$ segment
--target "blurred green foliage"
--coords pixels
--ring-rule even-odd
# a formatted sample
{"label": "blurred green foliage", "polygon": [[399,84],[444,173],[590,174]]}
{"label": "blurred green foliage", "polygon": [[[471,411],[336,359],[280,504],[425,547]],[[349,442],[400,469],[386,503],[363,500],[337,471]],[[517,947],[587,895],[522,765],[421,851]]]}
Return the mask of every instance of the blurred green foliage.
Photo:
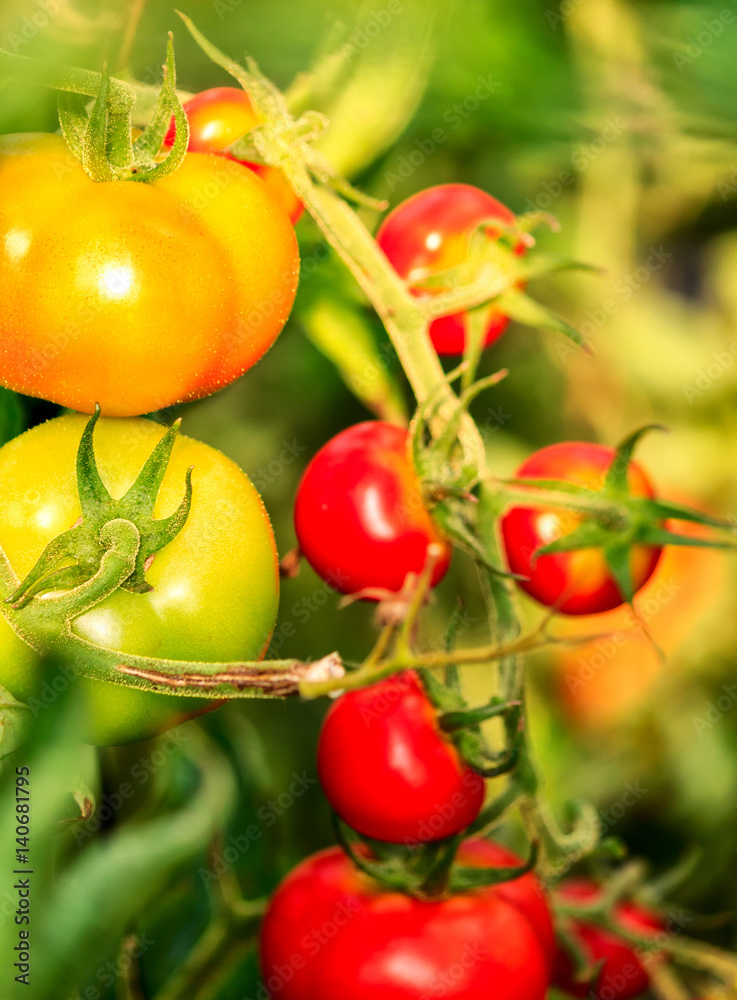
{"label": "blurred green foliage", "polygon": [[[733,111],[737,80],[737,23],[717,4],[663,0],[539,0],[522,5],[493,0],[356,4],[308,0],[189,0],[184,9],[216,44],[239,59],[247,52],[284,88],[328,50],[345,45],[343,65],[317,83],[314,102],[335,120],[324,147],[361,188],[394,204],[427,185],[461,180],[486,189],[516,210],[545,209],[561,220],[561,233],[539,235],[545,249],[574,255],[606,268],[601,277],[567,275],[537,283],[533,291],[583,331],[595,352],[593,358],[548,335],[513,326],[484,358],[482,374],[507,366],[511,376],[475,406],[494,470],[508,474],[528,451],[555,440],[578,437],[613,443],[641,423],[664,421],[672,433],[648,438],[640,452],[661,490],[728,516],[737,510],[737,150]],[[251,703],[230,705],[156,743],[92,754],[72,746],[63,721],[44,720],[33,746],[13,757],[33,767],[34,841],[52,847],[37,880],[36,998],[113,997],[123,978],[99,972],[120,959],[121,939],[130,931],[153,943],[140,954],[141,995],[150,997],[183,962],[206,924],[211,899],[229,880],[206,876],[234,837],[235,859],[224,865],[250,899],[266,894],[291,864],[332,839],[327,808],[315,780],[315,743],[324,704]],[[712,560],[687,566],[671,588],[682,603],[663,596],[649,617],[667,632],[688,617],[688,634],[659,667],[633,642],[621,656],[580,652],[582,685],[572,691],[559,655],[537,657],[532,666],[534,742],[555,803],[583,795],[598,804],[607,826],[661,870],[697,841],[707,858],[679,892],[682,903],[715,913],[737,908],[737,697],[729,693],[735,679],[735,567],[726,556],[720,572]],[[398,413],[410,400],[384,334],[308,221],[297,226],[306,268],[293,318],[266,358],[247,377],[211,398],[183,408],[184,431],[221,449],[245,468],[263,494],[282,554],[294,545],[291,510],[296,483],[311,454],[339,429],[371,415],[335,369],[368,372],[358,395],[378,412]],[[106,57],[114,65],[128,3],[70,0],[37,29],[33,17],[54,4],[15,0],[0,5],[0,46],[25,54],[97,68]],[[372,608],[358,604],[337,612],[335,595],[305,565],[297,578],[285,581],[272,653],[314,658],[338,648],[347,661],[362,659],[373,640]],[[145,9],[130,71],[148,84],[159,79],[167,30],[175,31],[180,86],[192,91],[230,82],[196,49],[169,4],[156,0]],[[462,600],[462,642],[479,638],[482,616],[473,565],[459,554],[427,617],[427,640],[435,641]],[[56,128],[52,94],[11,83],[1,92],[0,132]],[[240,1000],[257,995],[254,954],[243,948],[224,955],[218,1000]],[[95,833],[89,819],[59,827],[55,810],[74,815],[80,769],[100,808],[127,783],[133,790]],[[1,439],[55,413],[53,406],[0,396]],[[5,877],[10,861],[7,788],[0,813],[0,873]],[[468,679],[481,698],[494,680],[476,669]],[[734,946],[734,924],[710,933],[723,944]],[[3,964],[13,927],[1,924]],[[379,215],[361,210],[371,226]]]}

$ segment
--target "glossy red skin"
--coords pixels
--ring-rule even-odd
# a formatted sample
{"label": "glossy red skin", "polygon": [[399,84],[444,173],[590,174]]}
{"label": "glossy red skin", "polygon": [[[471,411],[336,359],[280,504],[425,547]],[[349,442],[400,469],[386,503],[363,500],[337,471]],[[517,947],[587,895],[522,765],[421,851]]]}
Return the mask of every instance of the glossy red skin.
{"label": "glossy red skin", "polygon": [[[302,214],[303,208],[281,171],[275,168],[238,159],[226,151],[227,147],[255,126],[259,120],[245,91],[231,87],[210,88],[196,95],[183,105],[190,127],[188,151],[214,153],[241,163],[259,175],[272,190],[294,224]],[[177,132],[173,117],[164,144],[172,146]]]}
{"label": "glossy red skin", "polygon": [[[588,549],[545,555],[533,560],[535,550],[562,535],[570,533],[579,522],[576,516],[562,508],[531,508],[514,506],[501,519],[501,530],[510,570],[528,579],[519,582],[519,586],[538,601],[549,607],[556,606],[560,612],[572,615],[594,614],[610,610],[625,603],[599,549]],[[615,456],[615,450],[598,444],[575,442],[562,442],[543,448],[528,458],[517,471],[516,477],[528,479],[555,479],[599,488]],[[639,590],[654,572],[662,550],[656,547],[635,546],[631,556],[631,570],[635,590]],[[643,470],[635,463],[630,463],[628,477],[631,492],[636,496],[654,497],[654,492]]]}
{"label": "glossy red skin", "polygon": [[[573,932],[579,944],[593,962],[605,961],[595,983],[574,981],[575,965],[568,953],[561,947],[557,952],[554,967],[554,984],[572,996],[582,998],[588,997],[593,987],[596,997],[602,996],[610,1000],[630,1000],[646,991],[649,984],[648,974],[638,958],[634,947],[607,930],[577,921],[573,925]],[[656,914],[632,902],[623,902],[615,908],[615,915],[625,928],[635,933],[646,935],[663,931],[663,922]],[[572,902],[592,902],[600,896],[601,890],[595,883],[584,879],[572,879],[560,887],[556,894],[559,898]]]}
{"label": "glossy red skin", "polygon": [[318,772],[324,791],[333,808],[350,826],[366,836],[380,840],[411,845],[449,837],[466,828],[479,815],[484,799],[485,781],[464,762],[453,743],[439,729],[436,710],[414,672],[407,671],[376,684],[344,694],[332,706],[325,719],[318,746]]}
{"label": "glossy red skin", "polygon": [[[338,847],[308,857],[284,879],[275,892],[261,928],[261,958],[263,978],[272,995],[282,1000],[427,1000],[438,995],[454,1000],[544,1000],[550,977],[549,952],[552,930],[545,898],[531,875],[502,886],[476,890],[438,901],[419,901],[399,893],[385,890],[357,871]],[[462,847],[459,860],[464,864],[492,867],[520,864],[519,858],[497,845],[473,841]]]}
{"label": "glossy red skin", "polygon": [[380,421],[368,421],[345,429],[320,449],[307,467],[297,491],[294,512],[295,528],[300,549],[317,573],[335,588],[345,593],[354,594],[367,588],[379,588],[398,593],[408,572],[420,573],[425,563],[428,545],[434,542],[443,546],[443,555],[436,567],[432,581],[435,586],[444,576],[450,561],[450,548],[440,535],[420,497],[419,485],[408,454],[408,435],[405,429]]}
{"label": "glossy red skin", "polygon": [[[412,196],[395,208],[383,221],[377,233],[377,242],[399,275],[411,284],[462,262],[466,255],[469,237],[476,226],[485,219],[498,219],[506,226],[514,223],[515,215],[503,204],[480,189],[464,184],[444,184],[427,189]],[[463,313],[437,318],[430,327],[430,337],[439,355],[457,355],[463,353],[465,340]],[[508,318],[491,308],[484,344],[485,348],[497,340],[506,329]],[[517,253],[524,253],[524,244],[517,246]],[[489,234],[491,238],[499,234],[490,229]]]}

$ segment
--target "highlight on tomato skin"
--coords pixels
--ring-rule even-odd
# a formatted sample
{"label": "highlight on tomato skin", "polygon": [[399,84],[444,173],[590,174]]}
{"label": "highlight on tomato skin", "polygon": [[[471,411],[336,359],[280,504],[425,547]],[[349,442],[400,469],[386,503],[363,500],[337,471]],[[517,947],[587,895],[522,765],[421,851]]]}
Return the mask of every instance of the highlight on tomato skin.
{"label": "highlight on tomato skin", "polygon": [[[575,963],[562,944],[557,950],[554,969],[554,984],[569,995],[578,998],[588,998],[594,985],[597,996],[606,996],[614,1000],[632,1000],[645,992],[649,985],[649,976],[638,955],[636,947],[607,929],[575,919],[571,921],[569,931],[592,964],[602,963],[595,984],[591,981],[577,981],[575,973]],[[631,901],[623,901],[614,908],[614,917],[625,929],[643,936],[654,936],[664,928],[662,917],[652,911]],[[601,888],[589,879],[572,878],[563,883],[556,891],[556,896],[566,903],[588,903],[596,901],[601,895]]]}
{"label": "highlight on tomato skin", "polygon": [[439,728],[436,709],[413,671],[406,671],[370,686],[343,694],[330,709],[324,721],[318,745],[318,773],[324,791],[333,808],[349,826],[366,836],[389,842],[411,845],[451,837],[470,825],[477,817],[484,803],[485,781],[464,762],[451,740]]}
{"label": "highlight on tomato skin", "polygon": [[379,589],[395,593],[399,592],[409,572],[420,573],[426,561],[428,545],[439,543],[443,554],[436,564],[432,579],[433,587],[440,582],[450,563],[451,548],[441,535],[423,502],[417,477],[409,459],[408,433],[405,429],[383,421],[366,421],[343,430],[323,446],[311,460],[298,487],[294,507],[294,525],[300,549],[314,570],[335,589],[347,594],[356,594],[367,589]]}
{"label": "highlight on tomato skin", "polygon": [[[580,516],[563,508],[547,508],[514,504],[501,518],[501,532],[510,570],[524,579],[518,581],[519,587],[542,604],[569,615],[597,614],[621,606],[624,600],[601,551],[593,548],[535,556],[537,549],[571,532],[580,524]],[[599,444],[579,442],[560,442],[541,449],[528,458],[516,472],[516,479],[554,479],[599,489],[616,453],[615,449]],[[630,569],[635,590],[639,590],[655,571],[662,551],[660,547],[634,546],[630,558]],[[644,471],[636,462],[630,462],[628,472],[629,487],[633,495],[652,498],[656,495]]]}
{"label": "highlight on tomato skin", "polygon": [[[261,929],[260,956],[263,981],[271,996],[280,1000],[373,1000],[384,995],[396,1000],[418,1000],[439,995],[454,1000],[488,997],[492,983],[494,1000],[544,1000],[549,986],[554,939],[549,908],[542,888],[531,873],[513,881],[434,900],[420,900],[381,886],[359,871],[339,848],[329,848],[302,861],[282,881],[271,899]],[[482,868],[517,866],[522,862],[514,853],[488,840],[466,841],[459,850],[459,864]]]}
{"label": "highlight on tomato skin", "polygon": [[[377,242],[399,275],[410,285],[463,262],[467,255],[469,238],[476,227],[484,221],[497,219],[506,227],[513,225],[516,217],[512,211],[492,196],[468,184],[454,183],[435,186],[413,195],[391,211],[381,224],[376,235]],[[466,338],[463,312],[438,318],[430,325],[430,338],[439,355],[458,355],[463,353]],[[488,347],[502,335],[508,324],[508,318],[492,305],[489,310],[484,347]],[[488,227],[489,239],[497,238],[501,231]],[[414,289],[412,294],[421,295],[432,294],[428,289]],[[520,255],[525,251],[525,245],[520,242],[515,249]]]}
{"label": "highlight on tomato skin", "polygon": [[[239,159],[227,151],[227,147],[260,123],[245,90],[233,87],[217,87],[200,92],[183,104],[190,128],[188,150],[196,152],[215,153],[245,165],[263,180],[286,212],[292,224],[297,222],[303,211],[303,206],[280,170],[265,164],[257,164]],[[165,140],[165,145],[172,146],[177,131],[173,117]]]}

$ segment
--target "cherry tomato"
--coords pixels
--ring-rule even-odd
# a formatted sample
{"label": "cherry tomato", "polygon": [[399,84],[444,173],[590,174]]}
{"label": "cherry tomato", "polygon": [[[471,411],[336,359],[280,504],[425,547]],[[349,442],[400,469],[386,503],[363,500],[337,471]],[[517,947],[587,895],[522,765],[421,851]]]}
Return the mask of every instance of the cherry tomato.
{"label": "cherry tomato", "polygon": [[[593,614],[609,610],[625,602],[600,550],[591,548],[532,557],[539,548],[574,530],[580,522],[578,515],[562,508],[515,507],[504,515],[500,524],[510,570],[528,579],[519,582],[520,587],[541,603],[567,614]],[[599,489],[615,456],[615,449],[597,444],[574,442],[562,442],[543,448],[528,458],[517,471],[516,477],[527,479],[554,479]],[[635,590],[641,588],[655,570],[661,551],[658,547],[634,546],[631,556],[630,567]],[[654,497],[653,489],[641,467],[634,462],[629,464],[628,481],[633,496]]]}
{"label": "cherry tomato", "polygon": [[[455,1000],[544,1000],[549,982],[552,939],[550,917],[542,890],[530,874],[500,886],[476,890],[433,901],[421,901],[382,887],[357,870],[337,847],[308,857],[283,880],[272,899],[261,930],[261,959],[264,983],[272,996],[285,1000],[409,1000],[440,996]],[[520,864],[518,857],[490,842],[471,841],[461,847],[459,859],[463,865],[484,868]]]}
{"label": "cherry tomato", "polygon": [[[162,518],[174,511],[182,499],[186,469],[193,466],[193,498],[188,520],[174,540],[156,554],[146,576],[153,589],[142,595],[120,590],[74,621],[73,630],[94,644],[134,654],[186,660],[225,661],[259,658],[265,652],[276,618],[278,599],[278,571],[276,549],[268,516],[254,487],[243,472],[222,454],[203,443],[178,435],[153,514]],[[20,580],[28,573],[49,541],[74,525],[80,515],[76,473],[76,454],[86,419],[70,414],[38,426],[0,448],[0,545]],[[80,679],[89,708],[85,740],[101,745],[125,743],[148,737],[214,705],[212,701],[149,693],[95,680]],[[164,427],[145,419],[101,419],[94,430],[94,447],[102,478],[113,496],[123,496],[164,433]],[[0,615],[0,684],[22,701],[46,698],[44,671],[34,650],[18,637],[4,617]]]}
{"label": "cherry tomato", "polygon": [[[463,262],[467,255],[469,238],[476,227],[484,221],[498,219],[505,227],[514,224],[515,216],[507,207],[480,189],[464,184],[443,184],[419,192],[397,206],[382,223],[377,233],[377,242],[399,275],[411,285]],[[430,326],[430,337],[439,355],[455,355],[463,353],[465,342],[464,313],[437,318]],[[489,346],[501,336],[508,323],[508,318],[491,305],[484,345]],[[498,237],[501,231],[490,225],[487,230],[490,239]],[[524,253],[524,244],[518,243],[516,253]],[[416,290],[415,294],[430,294],[428,290]]]}
{"label": "cherry tomato", "polygon": [[[196,95],[183,105],[190,126],[189,151],[217,153],[235,160],[238,159],[226,151],[228,146],[251,130],[259,121],[246,92],[239,88],[227,87],[210,88]],[[298,220],[304,208],[281,171],[274,167],[238,160],[261,177],[277,198],[293,224]],[[167,146],[172,146],[177,132],[173,117],[165,142]]]}
{"label": "cherry tomato", "polygon": [[441,580],[449,564],[450,548],[443,540],[422,501],[418,482],[409,457],[407,431],[382,421],[367,421],[344,430],[322,447],[309,464],[298,488],[294,513],[296,534],[301,550],[319,575],[337,589],[345,593],[357,593],[367,588],[380,588],[398,593],[408,572],[420,573],[425,563],[428,545],[434,542],[443,545],[444,553],[434,571],[433,586]]}
{"label": "cherry tomato", "polygon": [[[614,1000],[628,1000],[645,992],[649,984],[648,974],[637,956],[636,948],[607,930],[584,922],[574,921],[572,932],[578,944],[593,963],[603,962],[595,984],[595,995]],[[632,902],[623,902],[615,908],[615,916],[625,929],[644,936],[651,935],[663,929],[663,922],[658,915]],[[575,981],[575,963],[562,946],[557,952],[554,970],[554,983],[573,997],[588,997],[595,983]],[[602,891],[595,883],[584,879],[570,879],[559,888],[558,894],[562,900],[577,903],[594,902]]]}
{"label": "cherry tomato", "polygon": [[414,672],[407,671],[371,686],[344,694],[335,702],[326,716],[318,746],[318,773],[326,795],[336,812],[352,827],[366,836],[386,841],[411,844],[445,838],[464,830],[477,816],[484,801],[484,780],[465,763],[451,741],[439,730],[434,707]]}
{"label": "cherry tomato", "polygon": [[255,175],[220,157],[191,153],[175,173],[155,183],[91,181],[59,135],[27,134],[0,138],[0,334],[3,344],[0,381],[4,386],[88,413],[98,401],[107,416],[131,416],[208,395],[242,375],[271,345],[286,321],[296,292],[299,262],[294,230],[267,188]]}

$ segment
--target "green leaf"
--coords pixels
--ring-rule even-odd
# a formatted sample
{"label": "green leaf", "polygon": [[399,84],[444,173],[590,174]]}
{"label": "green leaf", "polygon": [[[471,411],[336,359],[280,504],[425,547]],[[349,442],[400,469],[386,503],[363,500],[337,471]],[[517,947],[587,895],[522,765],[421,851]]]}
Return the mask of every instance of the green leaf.
{"label": "green leaf", "polygon": [[628,469],[633,456],[633,452],[644,435],[656,430],[665,432],[666,428],[658,424],[650,424],[639,428],[622,441],[617,447],[615,456],[606,474],[604,487],[614,493],[622,495],[629,495],[628,478]]}
{"label": "green leaf", "polygon": [[722,549],[732,549],[737,548],[737,542],[724,540],[699,538],[691,535],[682,535],[658,526],[645,526],[637,531],[637,543],[655,546],[674,545],[686,547],[692,547]]}
{"label": "green leaf", "polygon": [[95,839],[58,878],[45,899],[39,901],[34,935],[38,949],[33,971],[38,996],[63,995],[62,988],[71,987],[98,969],[103,958],[111,954],[134,921],[159,898],[175,876],[204,853],[214,835],[224,827],[234,807],[237,791],[233,774],[225,758],[210,743],[196,746],[201,785],[183,807],[148,821],[122,827],[110,837]]}
{"label": "green leaf", "polygon": [[696,523],[732,531],[734,530],[734,523],[685,506],[671,501],[659,498],[654,499],[638,498],[638,506],[653,519],[671,519]]}
{"label": "green leaf", "polygon": [[630,568],[631,556],[631,546],[629,541],[606,545],[603,550],[606,562],[616,582],[620,594],[627,603],[632,604],[635,592]]}
{"label": "green leaf", "polygon": [[381,419],[406,426],[408,415],[401,389],[393,374],[394,360],[392,354],[383,356],[368,322],[362,312],[346,303],[325,296],[313,301],[302,314],[305,332],[312,343],[335,364],[345,384],[364,405]]}
{"label": "green leaf", "polygon": [[519,323],[548,332],[560,333],[590,354],[591,350],[582,334],[563,319],[547,308],[517,288],[512,288],[495,300],[498,310]]}
{"label": "green leaf", "polygon": [[611,541],[611,534],[594,521],[585,521],[573,531],[537,549],[533,555],[533,561],[540,556],[589,548],[602,547]]}

